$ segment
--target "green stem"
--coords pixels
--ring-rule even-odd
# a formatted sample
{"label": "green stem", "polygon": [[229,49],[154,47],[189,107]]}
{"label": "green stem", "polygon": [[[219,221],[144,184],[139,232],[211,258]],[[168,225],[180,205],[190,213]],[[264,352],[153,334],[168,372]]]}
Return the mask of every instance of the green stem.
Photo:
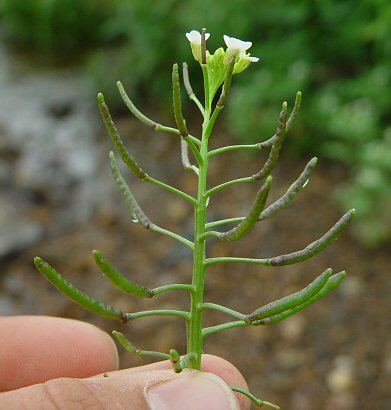
{"label": "green stem", "polygon": [[190,100],[191,100],[196,104],[200,111],[203,116],[204,114],[204,108],[194,93],[190,83],[187,63],[183,63],[183,81]]}
{"label": "green stem", "polygon": [[194,243],[183,237],[170,231],[160,227],[152,223],[151,223],[148,228],[149,229],[154,232],[160,233],[175,239],[187,246],[191,249],[193,250],[194,248]]}
{"label": "green stem", "polygon": [[231,390],[242,394],[249,398],[253,403],[259,407],[267,406],[277,410],[280,410],[280,407],[272,403],[265,401],[262,400],[258,398],[250,392],[239,387],[235,386],[230,386]]}
{"label": "green stem", "polygon": [[231,217],[233,218],[229,218],[221,220],[213,221],[206,224],[206,229],[209,229],[217,227],[223,225],[231,223],[234,223],[243,221],[246,218],[244,217]]}
{"label": "green stem", "polygon": [[199,306],[201,310],[209,309],[222,312],[232,316],[238,319],[243,320],[246,318],[246,315],[244,314],[224,306],[218,304],[212,303],[203,303]]}
{"label": "green stem", "polygon": [[258,151],[262,149],[258,143],[254,144],[242,144],[227,146],[219,148],[216,149],[209,152],[208,157],[210,158],[218,154],[230,151],[242,149],[256,150]]}
{"label": "green stem", "polygon": [[134,313],[125,313],[127,321],[137,319],[142,317],[155,316],[173,316],[180,317],[186,320],[190,319],[189,318],[189,313],[185,311],[171,310],[165,309],[163,309],[159,310],[152,310],[142,311]]}
{"label": "green stem", "polygon": [[164,292],[174,290],[189,291],[190,293],[194,292],[194,288],[192,285],[186,284],[171,284],[169,285],[165,285],[152,289],[151,290],[154,296]]}
{"label": "green stem", "polygon": [[228,181],[219,185],[216,186],[208,190],[206,193],[207,196],[210,196],[216,192],[226,187],[237,184],[242,183],[250,182],[255,182],[255,180],[251,177],[242,177],[244,178],[239,178],[234,180]]}
{"label": "green stem", "polygon": [[187,327],[187,353],[192,356],[188,359],[187,367],[200,370],[201,366],[201,360],[203,339],[202,334],[202,325],[203,311],[200,307],[203,302],[204,291],[205,273],[206,268],[205,263],[205,254],[206,242],[200,238],[205,233],[207,200],[206,191],[208,164],[208,139],[209,135],[206,134],[210,119],[209,85],[206,65],[203,65],[205,92],[205,105],[202,138],[200,150],[202,161],[199,165],[198,186],[197,203],[194,210],[195,227],[194,238],[194,248],[193,265],[192,284],[194,291],[191,295],[190,317]]}
{"label": "green stem", "polygon": [[211,334],[226,330],[237,327],[246,326],[250,326],[251,324],[241,320],[237,321],[234,321],[213,326],[209,327],[203,329],[202,332],[203,337],[207,336]]}
{"label": "green stem", "polygon": [[137,348],[120,332],[114,330],[112,333],[121,344],[127,351],[139,356],[149,356],[156,357],[159,359],[168,360],[170,359],[170,355],[166,353],[153,351],[147,351],[141,350]]}
{"label": "green stem", "polygon": [[211,117],[205,132],[205,135],[209,138],[210,135],[213,127],[218,115],[223,108],[224,107],[218,106],[216,106]]}
{"label": "green stem", "polygon": [[154,178],[148,175],[145,181],[155,185],[163,188],[179,196],[188,201],[194,205],[196,204],[196,200],[192,196],[187,194],[180,190]]}

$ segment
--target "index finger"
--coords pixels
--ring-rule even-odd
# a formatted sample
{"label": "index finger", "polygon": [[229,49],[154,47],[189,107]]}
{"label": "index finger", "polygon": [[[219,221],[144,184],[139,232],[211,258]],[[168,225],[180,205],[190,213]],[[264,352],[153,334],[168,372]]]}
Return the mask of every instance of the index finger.
{"label": "index finger", "polygon": [[109,335],[92,325],[75,320],[42,316],[12,316],[10,317],[0,317],[0,391],[7,391],[27,386],[60,377],[75,377],[80,378],[92,376],[99,373],[118,369],[118,354],[114,343]]}

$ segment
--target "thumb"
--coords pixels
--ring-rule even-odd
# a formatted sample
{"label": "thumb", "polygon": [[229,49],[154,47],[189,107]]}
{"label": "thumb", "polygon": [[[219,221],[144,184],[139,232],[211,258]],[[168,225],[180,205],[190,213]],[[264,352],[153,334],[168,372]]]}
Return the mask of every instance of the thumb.
{"label": "thumb", "polygon": [[194,410],[198,409],[209,410],[240,410],[241,408],[237,399],[225,381],[215,374],[191,370],[184,370],[181,374],[176,374],[171,370],[153,370],[137,373],[113,372],[106,377],[100,376],[87,379],[72,379],[68,378],[56,379],[43,383],[5,393],[0,394],[0,408],[20,409],[29,408],[50,410],[83,409],[106,410],[124,408],[131,410]]}

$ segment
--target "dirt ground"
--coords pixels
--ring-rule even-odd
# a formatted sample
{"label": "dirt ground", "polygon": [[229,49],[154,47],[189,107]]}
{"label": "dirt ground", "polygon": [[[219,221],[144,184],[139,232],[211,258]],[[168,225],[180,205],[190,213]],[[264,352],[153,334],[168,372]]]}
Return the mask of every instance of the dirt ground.
{"label": "dirt ground", "polygon": [[[302,288],[325,269],[331,266],[335,272],[346,269],[348,276],[338,289],[303,312],[271,327],[235,328],[205,339],[205,352],[225,357],[240,369],[255,394],[288,410],[351,410],[391,410],[391,341],[390,337],[391,311],[391,255],[389,245],[373,251],[365,250],[350,238],[348,229],[333,245],[303,264],[286,267],[265,267],[237,264],[217,264],[208,269],[205,299],[244,312],[250,312],[261,305]],[[125,274],[134,281],[150,287],[176,282],[191,282],[191,255],[187,248],[171,239],[145,230],[139,225],[132,223],[119,194],[114,191],[111,205],[99,208],[87,223],[65,232],[53,230],[51,212],[42,204],[29,211],[45,226],[46,238],[20,255],[15,255],[2,262],[0,281],[0,298],[12,305],[12,314],[42,314],[76,318],[96,324],[107,331],[120,330],[138,347],[148,350],[167,351],[173,347],[185,353],[185,327],[178,318],[143,318],[125,325],[94,316],[68,300],[41,277],[32,264],[33,257],[38,255],[46,259],[70,280],[92,296],[129,312],[153,308],[188,308],[188,297],[180,292],[167,293],[150,300],[141,300],[123,295],[109,285],[94,265],[90,252],[98,248]],[[342,216],[329,199],[334,186],[344,180],[346,172],[337,166],[319,163],[308,185],[290,206],[274,217],[259,224],[246,238],[231,244],[210,240],[208,250],[210,256],[228,256],[267,257],[299,250],[318,238]],[[191,173],[182,171],[179,156],[179,147],[174,137],[140,131],[133,123],[122,127],[132,138],[128,140],[133,153],[149,174],[191,193],[195,191],[195,178]],[[190,237],[192,230],[192,210],[190,206],[170,193],[144,184],[128,173],[127,178],[145,212],[156,224]],[[246,214],[257,190],[256,184],[241,184],[226,189],[213,196],[208,208],[210,220]],[[210,185],[237,177],[246,176],[258,171],[266,154],[241,154],[227,153],[210,160]],[[289,151],[283,150],[282,161],[275,170],[270,202],[281,196],[306,165],[289,158]],[[146,364],[148,360],[125,354],[120,347],[122,367]],[[225,315],[209,311],[205,315],[205,326],[230,320]],[[215,147],[227,143],[227,139],[220,135],[211,142]]]}

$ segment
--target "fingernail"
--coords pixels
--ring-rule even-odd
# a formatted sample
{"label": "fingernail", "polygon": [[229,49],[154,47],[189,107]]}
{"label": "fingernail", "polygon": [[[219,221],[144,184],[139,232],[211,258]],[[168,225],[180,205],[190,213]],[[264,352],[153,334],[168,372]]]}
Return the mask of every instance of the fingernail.
{"label": "fingernail", "polygon": [[158,384],[152,386],[145,392],[148,405],[151,410],[197,410],[201,409],[206,410],[240,410],[239,404],[235,396],[230,388],[222,379],[215,375],[210,373],[195,371],[183,371],[181,375],[174,379]]}

